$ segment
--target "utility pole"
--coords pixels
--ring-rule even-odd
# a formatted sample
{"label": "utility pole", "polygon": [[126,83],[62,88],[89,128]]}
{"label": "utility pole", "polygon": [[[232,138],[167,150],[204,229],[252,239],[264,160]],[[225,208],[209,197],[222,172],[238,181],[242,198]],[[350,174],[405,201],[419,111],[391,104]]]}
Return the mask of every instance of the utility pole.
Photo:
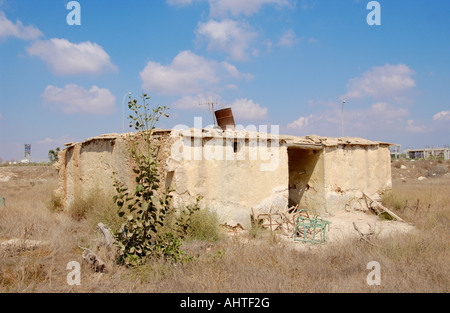
{"label": "utility pole", "polygon": [[130,96],[131,94],[131,92],[128,92],[128,93],[124,95],[123,100],[123,134],[125,131],[125,99],[127,95]]}
{"label": "utility pole", "polygon": [[346,102],[346,100],[343,100],[342,103],[342,109],[341,113],[342,121],[342,137],[344,137],[344,105]]}

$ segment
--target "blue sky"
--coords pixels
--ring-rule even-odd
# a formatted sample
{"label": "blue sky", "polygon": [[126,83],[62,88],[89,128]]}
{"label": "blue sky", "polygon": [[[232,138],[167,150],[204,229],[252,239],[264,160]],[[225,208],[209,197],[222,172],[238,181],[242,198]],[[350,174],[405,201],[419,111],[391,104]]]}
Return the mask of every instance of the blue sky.
{"label": "blue sky", "polygon": [[[215,98],[219,107],[232,107],[237,125],[279,125],[281,133],[304,136],[313,134],[336,137],[344,135],[401,144],[403,148],[449,145],[450,121],[450,38],[450,1],[400,0],[380,0],[381,25],[367,25],[368,0],[148,0],[79,0],[81,25],[68,25],[66,16],[73,11],[66,8],[67,0],[0,0],[0,157],[4,160],[22,160],[25,143],[32,144],[32,161],[46,161],[48,151],[71,141],[80,141],[96,135],[123,131],[123,98],[130,91],[135,99],[144,91],[150,94],[152,103],[170,106],[170,118],[162,121],[158,127],[170,128],[180,124],[193,126],[195,116],[203,116],[204,126],[213,122],[205,106],[199,104]],[[344,98],[344,130],[342,126],[341,104]]]}

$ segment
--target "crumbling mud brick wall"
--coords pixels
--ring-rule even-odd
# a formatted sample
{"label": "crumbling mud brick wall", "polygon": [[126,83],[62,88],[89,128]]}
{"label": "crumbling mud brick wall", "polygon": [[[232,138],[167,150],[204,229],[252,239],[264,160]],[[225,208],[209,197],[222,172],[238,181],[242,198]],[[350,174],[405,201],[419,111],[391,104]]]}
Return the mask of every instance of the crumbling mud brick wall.
{"label": "crumbling mud brick wall", "polygon": [[[128,139],[127,134],[109,134],[88,139],[84,142],[67,144],[67,147],[59,152],[59,159],[55,166],[58,171],[58,188],[55,192],[64,199],[64,204],[67,209],[77,197],[84,198],[95,192],[103,193],[106,195],[112,195],[114,191],[113,185],[114,181],[114,172],[116,178],[131,188],[135,186],[135,175],[133,171],[133,165],[127,143]],[[153,144],[158,149],[157,157],[160,164],[165,164],[170,152],[170,132],[157,131],[153,137]],[[160,166],[160,175],[164,181],[166,176],[165,166]]]}
{"label": "crumbling mud brick wall", "polygon": [[272,206],[286,206],[288,197],[288,182],[289,178],[288,167],[287,145],[279,137],[267,138],[259,134],[253,134],[241,132],[209,130],[174,133],[174,149],[168,163],[167,171],[172,178],[171,185],[174,190],[177,198],[182,202],[199,195],[203,197],[205,205],[218,212],[222,220],[232,224],[240,223],[244,225],[249,223],[252,208],[259,212],[267,211]]}
{"label": "crumbling mud brick wall", "polygon": [[340,209],[347,208],[352,209],[357,203],[351,199],[359,199],[362,192],[376,197],[378,195],[392,187],[390,145],[386,143],[363,141],[362,142],[344,143],[333,143],[324,146],[324,180],[326,203],[326,212],[333,213]]}
{"label": "crumbling mud brick wall", "polygon": [[[289,205],[310,209],[320,214],[332,214],[346,208],[350,200],[362,192],[372,195],[391,188],[390,155],[389,144],[354,138],[340,139],[312,136],[301,137],[285,136],[270,136],[266,134],[212,129],[191,130],[185,131],[154,131],[153,142],[158,149],[158,158],[161,181],[164,187],[173,189],[175,205],[185,205],[195,200],[197,196],[202,196],[204,205],[217,212],[222,221],[231,224],[249,225],[252,209],[259,213],[265,213],[272,208],[284,208]],[[111,134],[91,138],[83,142],[71,144],[60,153],[57,165],[59,172],[59,191],[67,208],[79,196],[86,196],[93,191],[113,193],[113,174],[132,189],[135,183],[133,166],[127,146],[127,134]]]}

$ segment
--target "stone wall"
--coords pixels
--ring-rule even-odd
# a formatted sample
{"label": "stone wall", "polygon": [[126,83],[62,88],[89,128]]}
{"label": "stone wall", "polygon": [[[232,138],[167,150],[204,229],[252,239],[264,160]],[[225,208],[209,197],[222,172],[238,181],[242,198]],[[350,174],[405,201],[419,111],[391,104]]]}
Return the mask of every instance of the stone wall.
{"label": "stone wall", "polygon": [[285,144],[280,143],[278,139],[270,140],[268,144],[256,145],[257,138],[240,137],[228,138],[221,136],[202,136],[202,138],[188,135],[180,137],[174,143],[177,151],[183,154],[183,156],[172,156],[169,160],[167,169],[172,181],[171,186],[176,191],[175,200],[187,201],[198,195],[203,197],[205,205],[218,212],[220,217],[228,223],[234,223],[249,224],[252,207],[255,211],[262,212],[267,211],[271,206],[285,207],[287,203],[289,178],[287,148]]}
{"label": "stone wall", "polygon": [[361,197],[361,191],[374,196],[392,187],[390,150],[388,144],[366,145],[340,145],[324,147],[324,167],[326,207],[325,211],[332,214],[340,209],[357,205],[352,199]]}
{"label": "stone wall", "polygon": [[[93,192],[101,192],[107,195],[113,194],[114,172],[117,178],[132,188],[135,184],[135,177],[132,170],[133,166],[127,146],[127,135],[111,134],[92,138],[83,142],[70,144],[63,150],[59,154],[59,160],[55,165],[59,173],[58,180],[59,183],[57,191],[63,198],[66,207],[69,207],[76,197],[85,197],[89,195]],[[170,143],[165,143],[170,140],[169,133],[156,135],[154,140],[156,145],[160,148],[158,154],[158,159],[161,164],[165,164],[168,157],[167,151],[170,149]],[[165,179],[164,166],[162,166],[161,176]]]}

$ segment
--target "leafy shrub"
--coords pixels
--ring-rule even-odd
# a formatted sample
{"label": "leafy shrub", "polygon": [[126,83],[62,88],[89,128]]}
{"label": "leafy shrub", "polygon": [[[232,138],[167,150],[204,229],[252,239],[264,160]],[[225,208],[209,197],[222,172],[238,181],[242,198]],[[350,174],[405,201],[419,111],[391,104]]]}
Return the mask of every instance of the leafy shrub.
{"label": "leafy shrub", "polygon": [[200,210],[200,205],[201,197],[198,197],[195,203],[188,205],[184,208],[179,209],[178,216],[176,219],[175,225],[177,233],[181,238],[183,238],[187,236],[191,233],[192,229],[192,217],[196,212]]}
{"label": "leafy shrub", "polygon": [[182,244],[182,238],[176,237],[173,233],[169,232],[162,235],[158,235],[158,238],[155,244],[155,248],[154,252],[157,256],[167,258],[173,261],[180,261],[183,253],[180,248]]}
{"label": "leafy shrub", "polygon": [[170,233],[164,233],[164,225],[167,214],[172,208],[169,190],[161,190],[158,172],[158,166],[155,149],[152,144],[152,131],[161,116],[169,116],[163,112],[168,108],[159,106],[151,110],[149,106],[147,93],[141,96],[143,104],[138,104],[136,99],[128,101],[128,107],[135,114],[129,116],[130,122],[130,127],[134,127],[139,133],[129,135],[128,146],[131,157],[135,165],[133,170],[136,176],[136,186],[132,192],[121,182],[115,179],[114,185],[117,194],[113,197],[113,201],[117,205],[119,217],[125,217],[126,221],[115,235],[118,252],[118,263],[130,266],[140,265],[146,257],[164,256],[176,260],[180,252],[181,242]]}

